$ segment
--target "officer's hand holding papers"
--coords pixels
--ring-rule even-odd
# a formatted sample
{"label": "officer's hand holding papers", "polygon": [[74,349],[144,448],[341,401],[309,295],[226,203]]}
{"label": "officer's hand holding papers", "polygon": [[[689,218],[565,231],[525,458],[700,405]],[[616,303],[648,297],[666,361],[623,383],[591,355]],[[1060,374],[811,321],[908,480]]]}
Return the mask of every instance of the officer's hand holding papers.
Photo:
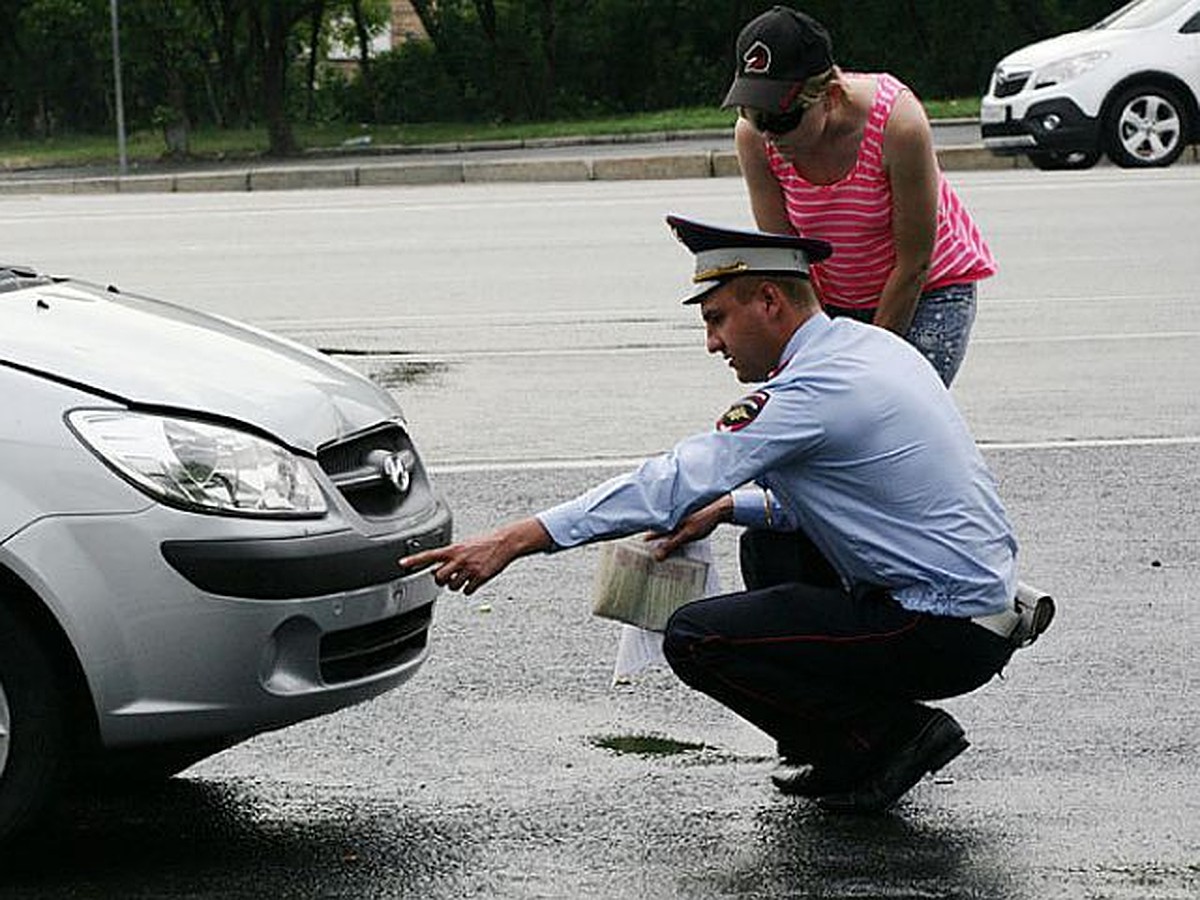
{"label": "officer's hand holding papers", "polygon": [[726,495],[688,516],[669,534],[652,533],[604,546],[594,586],[593,611],[595,615],[623,622],[620,634],[612,679],[613,685],[628,683],[632,676],[652,666],[667,664],[662,648],[664,628],[674,610],[696,599],[721,593],[721,584],[707,539],[716,526],[732,518],[733,499]]}

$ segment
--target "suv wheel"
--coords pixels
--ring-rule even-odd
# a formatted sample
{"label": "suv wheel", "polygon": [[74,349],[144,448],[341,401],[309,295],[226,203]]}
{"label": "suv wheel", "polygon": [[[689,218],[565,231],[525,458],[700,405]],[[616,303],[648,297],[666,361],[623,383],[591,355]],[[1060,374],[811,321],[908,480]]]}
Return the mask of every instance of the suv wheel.
{"label": "suv wheel", "polygon": [[1092,168],[1098,161],[1101,154],[1097,151],[1041,151],[1027,154],[1034,168],[1045,171],[1074,170],[1082,170]]}
{"label": "suv wheel", "polygon": [[32,628],[0,602],[0,841],[32,822],[57,792],[65,770],[66,750],[65,699],[50,657]]}
{"label": "suv wheel", "polygon": [[1176,93],[1169,89],[1149,85],[1131,87],[1120,93],[1112,104],[1105,126],[1109,157],[1118,165],[1127,168],[1161,167],[1171,165],[1185,149],[1185,135],[1189,133],[1186,107]]}

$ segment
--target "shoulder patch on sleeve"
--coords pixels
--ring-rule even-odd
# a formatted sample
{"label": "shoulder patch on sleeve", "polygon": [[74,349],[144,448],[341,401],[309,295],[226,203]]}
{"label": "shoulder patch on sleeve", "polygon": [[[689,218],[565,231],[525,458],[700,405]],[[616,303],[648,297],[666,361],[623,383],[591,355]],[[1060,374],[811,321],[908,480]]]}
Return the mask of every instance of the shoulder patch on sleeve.
{"label": "shoulder patch on sleeve", "polygon": [[765,391],[757,391],[739,400],[726,411],[716,423],[716,430],[731,432],[741,430],[755,420],[765,406],[769,399],[769,393]]}

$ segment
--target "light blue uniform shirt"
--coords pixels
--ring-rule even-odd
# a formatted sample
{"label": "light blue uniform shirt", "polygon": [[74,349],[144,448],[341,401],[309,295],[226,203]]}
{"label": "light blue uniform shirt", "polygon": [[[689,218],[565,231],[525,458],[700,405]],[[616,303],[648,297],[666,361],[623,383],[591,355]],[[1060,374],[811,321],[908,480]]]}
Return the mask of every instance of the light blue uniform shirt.
{"label": "light blue uniform shirt", "polygon": [[643,530],[669,531],[691,512],[732,490],[736,524],[785,531],[802,529],[832,564],[847,588],[868,584],[887,588],[905,609],[962,617],[985,615],[1007,609],[1014,594],[1016,543],[994,481],[950,395],[928,362],[905,341],[883,329],[819,313],[804,323],[789,340],[779,370],[722,418],[714,432],[689,437],[661,456],[537,516],[559,548]]}

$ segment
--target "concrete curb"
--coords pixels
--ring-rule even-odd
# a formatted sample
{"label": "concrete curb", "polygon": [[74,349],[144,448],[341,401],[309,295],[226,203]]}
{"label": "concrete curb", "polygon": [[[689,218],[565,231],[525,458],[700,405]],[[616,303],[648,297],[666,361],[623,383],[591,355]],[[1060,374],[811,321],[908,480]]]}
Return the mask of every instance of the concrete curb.
{"label": "concrete curb", "polygon": [[[726,128],[685,131],[665,131],[517,139],[451,142],[415,145],[357,144],[336,148],[316,148],[305,151],[304,156],[316,159],[343,158],[347,156],[400,156],[466,153],[477,151],[508,151],[554,149],[566,147],[611,146],[628,144],[665,143],[695,140],[729,140],[732,130]],[[956,124],[967,124],[972,120],[941,120]]]}
{"label": "concrete curb", "polygon": [[[367,161],[350,165],[340,159],[322,164],[126,176],[0,180],[0,195],[39,194],[77,194],[237,192],[470,183],[528,182],[563,182],[736,177],[741,172],[732,150],[632,156],[584,156],[568,159],[551,158],[490,161]],[[997,156],[980,145],[941,147],[936,152],[943,171],[1003,170],[1032,167],[1025,156]],[[1200,163],[1200,146],[1188,148],[1178,164]]]}

